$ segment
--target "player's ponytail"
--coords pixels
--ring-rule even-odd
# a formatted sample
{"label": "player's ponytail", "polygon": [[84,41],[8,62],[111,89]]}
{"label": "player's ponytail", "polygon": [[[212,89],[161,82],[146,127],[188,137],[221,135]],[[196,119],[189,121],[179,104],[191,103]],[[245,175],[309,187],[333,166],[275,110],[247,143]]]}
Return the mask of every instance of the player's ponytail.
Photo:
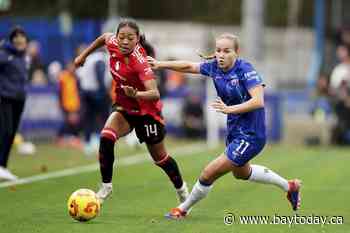
{"label": "player's ponytail", "polygon": [[145,50],[148,56],[155,57],[155,50],[153,46],[146,40],[145,34],[140,34],[139,39],[139,43]]}
{"label": "player's ponytail", "polygon": [[197,55],[201,58],[206,60],[210,60],[216,58],[215,53],[214,53],[207,55],[204,54],[200,52],[197,52]]}

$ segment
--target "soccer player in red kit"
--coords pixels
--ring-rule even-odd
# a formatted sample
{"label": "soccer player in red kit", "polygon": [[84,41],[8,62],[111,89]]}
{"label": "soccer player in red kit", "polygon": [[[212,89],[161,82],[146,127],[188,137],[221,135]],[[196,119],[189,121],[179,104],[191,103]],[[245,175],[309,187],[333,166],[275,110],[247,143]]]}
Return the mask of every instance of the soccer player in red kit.
{"label": "soccer player in red kit", "polygon": [[180,171],[176,162],[167,152],[164,145],[165,130],[164,121],[161,113],[162,105],[154,74],[147,61],[147,52],[144,48],[149,48],[149,45],[140,31],[137,23],[131,20],[122,20],[118,26],[116,34],[110,33],[106,33],[101,35],[82,52],[74,61],[76,66],[82,66],[89,55],[95,50],[103,46],[107,48],[110,56],[109,60],[111,73],[114,81],[114,99],[113,110],[106,122],[104,128],[101,132],[99,152],[100,170],[102,178],[102,186],[96,194],[102,203],[112,192],[112,181],[114,157],[114,146],[116,141],[120,138],[126,135],[134,129],[140,142],[145,142],[148,150],[156,165],[163,169],[170,179],[174,186],[180,202],[184,201],[188,195],[187,185],[183,180]]}

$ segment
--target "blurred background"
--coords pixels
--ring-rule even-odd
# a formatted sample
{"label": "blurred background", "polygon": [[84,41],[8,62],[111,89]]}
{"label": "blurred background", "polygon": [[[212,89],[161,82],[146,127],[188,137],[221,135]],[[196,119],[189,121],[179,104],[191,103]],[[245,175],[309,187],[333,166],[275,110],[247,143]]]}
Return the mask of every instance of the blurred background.
{"label": "blurred background", "polygon": [[[36,143],[54,143],[59,146],[70,146],[89,153],[97,149],[98,134],[109,111],[109,99],[110,77],[107,69],[104,76],[105,93],[100,93],[102,104],[92,108],[87,106],[86,102],[89,97],[89,82],[85,80],[89,73],[83,70],[75,70],[71,62],[81,49],[105,31],[115,32],[118,21],[123,17],[131,17],[137,20],[149,41],[155,46],[157,59],[182,59],[200,61],[197,51],[209,53],[213,50],[215,36],[223,32],[234,33],[240,37],[242,57],[248,59],[262,76],[266,84],[266,95],[268,134],[271,143],[279,143],[317,145],[350,145],[350,15],[345,13],[350,11],[350,2],[345,0],[195,0],[162,1],[158,0],[139,1],[135,0],[74,0],[32,0],[28,1],[10,0],[0,0],[0,38],[4,39],[12,26],[21,25],[28,34],[30,41],[27,53],[29,64],[29,92],[17,142],[30,141]],[[187,75],[169,71],[157,72],[159,86],[164,104],[164,113],[169,134],[177,137],[206,139],[208,144],[216,145],[224,135],[225,117],[207,109],[206,103],[215,97],[214,89],[208,78],[192,79]],[[103,56],[102,60],[108,68],[107,54],[102,51]],[[62,112],[71,112],[68,118],[64,118]],[[129,143],[136,146],[138,142],[131,138]]]}
{"label": "blurred background", "polygon": [[[29,75],[27,96],[24,113],[9,161],[9,170],[20,178],[7,182],[0,179],[1,220],[0,232],[151,232],[201,232],[227,232],[235,230],[245,232],[303,232],[328,232],[349,233],[350,206],[343,203],[349,203],[350,188],[347,184],[350,178],[349,164],[350,124],[350,0],[109,0],[0,0],[0,46],[4,43],[11,28],[16,25],[23,26],[30,40],[26,55]],[[263,164],[287,178],[300,178],[303,182],[303,204],[298,216],[341,216],[346,219],[343,225],[298,225],[234,225],[232,229],[223,224],[222,217],[230,211],[237,216],[265,215],[294,216],[282,193],[265,186],[254,186],[234,180],[228,175],[218,181],[209,198],[193,210],[193,214],[181,224],[164,220],[163,214],[176,204],[175,196],[170,184],[153,163],[144,145],[140,146],[134,134],[119,140],[116,147],[115,191],[114,197],[102,208],[101,217],[87,224],[74,224],[68,216],[66,201],[71,193],[79,188],[96,189],[100,179],[97,155],[100,131],[110,111],[111,97],[111,83],[107,53],[101,50],[91,55],[81,69],[75,69],[71,62],[77,54],[103,32],[114,32],[122,16],[136,19],[149,42],[155,47],[155,57],[159,59],[177,59],[201,61],[198,52],[209,54],[214,51],[214,38],[224,31],[240,36],[241,56],[251,62],[266,83],[265,99],[268,143],[261,155],[254,158],[253,163]],[[224,151],[225,116],[207,107],[216,95],[211,79],[167,71],[157,72],[156,76],[164,105],[163,113],[168,133],[165,143],[170,154],[175,157],[190,188],[205,165]],[[100,71],[92,70],[98,62]]]}

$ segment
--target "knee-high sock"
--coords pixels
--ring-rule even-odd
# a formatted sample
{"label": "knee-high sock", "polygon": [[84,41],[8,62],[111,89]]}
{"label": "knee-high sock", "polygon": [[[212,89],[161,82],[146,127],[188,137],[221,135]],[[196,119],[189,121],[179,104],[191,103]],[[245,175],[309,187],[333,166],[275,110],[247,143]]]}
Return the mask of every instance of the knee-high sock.
{"label": "knee-high sock", "polygon": [[285,191],[288,191],[288,181],[273,171],[263,166],[259,165],[251,165],[251,174],[248,180],[251,181],[259,183],[270,184],[276,185]]}
{"label": "knee-high sock", "polygon": [[114,148],[115,142],[117,139],[117,134],[112,130],[114,129],[106,128],[102,130],[101,135],[99,151],[100,172],[102,177],[102,182],[105,183],[110,183],[112,182],[114,157]]}
{"label": "knee-high sock", "polygon": [[186,201],[180,204],[179,207],[182,210],[187,212],[191,207],[201,200],[206,197],[213,186],[212,184],[205,184],[202,182],[198,180],[195,185],[194,185],[190,194]]}
{"label": "knee-high sock", "polygon": [[161,160],[154,163],[161,168],[166,173],[176,189],[178,189],[182,187],[183,183],[183,180],[180,171],[176,162],[173,158],[168,155],[167,155]]}

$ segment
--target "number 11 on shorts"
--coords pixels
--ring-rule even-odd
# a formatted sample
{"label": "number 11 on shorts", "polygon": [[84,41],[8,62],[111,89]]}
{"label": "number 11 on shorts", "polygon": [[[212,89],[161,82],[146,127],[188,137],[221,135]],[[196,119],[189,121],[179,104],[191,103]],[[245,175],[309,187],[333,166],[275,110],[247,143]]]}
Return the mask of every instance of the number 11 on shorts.
{"label": "number 11 on shorts", "polygon": [[238,153],[243,154],[247,149],[249,147],[250,143],[242,139],[239,145],[236,150]]}

